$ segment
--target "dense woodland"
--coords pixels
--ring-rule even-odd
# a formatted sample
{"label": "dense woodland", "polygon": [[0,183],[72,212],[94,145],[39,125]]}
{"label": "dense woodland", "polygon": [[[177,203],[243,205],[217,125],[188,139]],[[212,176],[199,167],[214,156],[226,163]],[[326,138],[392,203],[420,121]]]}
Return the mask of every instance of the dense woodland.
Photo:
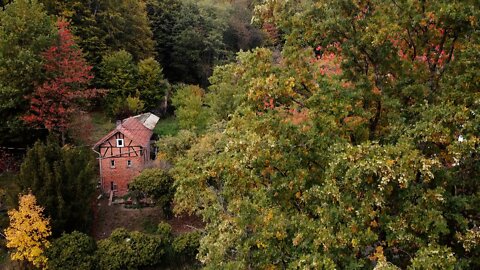
{"label": "dense woodland", "polygon": [[[480,269],[480,4],[475,0],[452,1],[440,0],[295,0],[201,0],[17,0],[0,2],[0,226],[0,264],[21,269],[439,269]],[[156,201],[166,218],[187,213],[203,219],[204,227],[176,236],[164,221],[147,233],[117,229],[107,238],[95,241],[91,236],[98,170],[91,149],[100,119],[111,121],[150,111],[166,119],[157,126],[159,158],[169,164],[169,170],[155,167],[144,171],[131,183],[131,197],[148,195]]]}

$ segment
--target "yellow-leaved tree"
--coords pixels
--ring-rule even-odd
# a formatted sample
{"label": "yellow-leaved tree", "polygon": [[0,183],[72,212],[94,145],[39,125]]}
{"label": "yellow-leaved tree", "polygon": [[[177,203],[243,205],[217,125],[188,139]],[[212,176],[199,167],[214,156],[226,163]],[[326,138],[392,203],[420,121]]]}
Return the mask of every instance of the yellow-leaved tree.
{"label": "yellow-leaved tree", "polygon": [[50,244],[47,238],[51,235],[51,231],[49,223],[49,219],[44,217],[43,212],[43,208],[37,205],[36,199],[34,195],[30,193],[25,195],[21,195],[19,199],[19,210],[13,209],[8,212],[10,223],[9,227],[5,231],[7,242],[7,247],[13,249],[11,253],[11,259],[14,260],[28,261],[38,268],[46,269],[47,258],[44,254],[44,251]]}

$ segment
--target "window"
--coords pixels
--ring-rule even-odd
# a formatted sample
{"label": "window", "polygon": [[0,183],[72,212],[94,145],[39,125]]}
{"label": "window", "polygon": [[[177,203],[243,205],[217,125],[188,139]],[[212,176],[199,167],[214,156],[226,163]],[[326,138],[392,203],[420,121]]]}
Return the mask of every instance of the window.
{"label": "window", "polygon": [[111,189],[112,191],[116,191],[117,189],[117,184],[112,181],[111,182]]}
{"label": "window", "polygon": [[131,167],[132,165],[132,161],[131,160],[127,160],[127,167]]}
{"label": "window", "polygon": [[113,160],[110,160],[110,166],[111,168],[115,168],[115,160],[111,159]]}
{"label": "window", "polygon": [[117,147],[124,147],[124,139],[118,139],[116,140],[117,144]]}

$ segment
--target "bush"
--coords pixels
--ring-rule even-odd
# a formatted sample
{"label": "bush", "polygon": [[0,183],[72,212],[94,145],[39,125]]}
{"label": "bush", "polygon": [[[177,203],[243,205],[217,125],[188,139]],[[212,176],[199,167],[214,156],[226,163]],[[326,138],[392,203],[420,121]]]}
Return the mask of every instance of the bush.
{"label": "bush", "polygon": [[54,240],[51,246],[47,249],[46,253],[48,260],[48,268],[53,270],[58,269],[66,269],[64,270],[72,269],[85,270],[96,269],[96,263],[97,259],[95,255],[96,245],[94,239],[85,234],[75,231],[70,234],[64,234],[59,238]]}
{"label": "bush", "polygon": [[111,270],[138,269],[145,267],[154,266],[160,264],[168,247],[169,240],[159,235],[151,235],[138,232],[129,232],[124,229],[116,229],[109,238],[99,241],[98,246],[99,269]]}
{"label": "bush", "polygon": [[157,227],[156,233],[162,237],[162,238],[171,240],[172,236],[172,229],[171,225],[165,222],[160,222]]}
{"label": "bush", "polygon": [[201,234],[197,231],[193,231],[195,232],[190,232],[182,234],[175,238],[172,244],[173,249],[177,256],[183,257],[187,259],[195,258],[197,253],[198,253],[198,249],[200,245]]}

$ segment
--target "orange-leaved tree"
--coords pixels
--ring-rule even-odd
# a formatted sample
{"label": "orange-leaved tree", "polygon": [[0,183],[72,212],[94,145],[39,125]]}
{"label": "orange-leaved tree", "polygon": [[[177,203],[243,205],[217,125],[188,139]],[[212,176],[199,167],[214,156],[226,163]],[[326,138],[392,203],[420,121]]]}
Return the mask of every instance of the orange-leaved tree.
{"label": "orange-leaved tree", "polygon": [[97,91],[92,89],[88,89],[88,85],[93,78],[91,71],[92,67],[88,65],[86,61],[83,57],[82,52],[75,42],[74,37],[68,28],[68,23],[59,19],[57,23],[58,31],[58,36],[57,41],[48,48],[42,55],[44,62],[43,68],[47,77],[46,81],[37,86],[34,93],[30,98],[30,112],[22,118],[29,124],[40,126],[52,131],[58,132],[64,134],[69,127],[70,120],[72,115],[79,111],[80,104],[96,95]]}

